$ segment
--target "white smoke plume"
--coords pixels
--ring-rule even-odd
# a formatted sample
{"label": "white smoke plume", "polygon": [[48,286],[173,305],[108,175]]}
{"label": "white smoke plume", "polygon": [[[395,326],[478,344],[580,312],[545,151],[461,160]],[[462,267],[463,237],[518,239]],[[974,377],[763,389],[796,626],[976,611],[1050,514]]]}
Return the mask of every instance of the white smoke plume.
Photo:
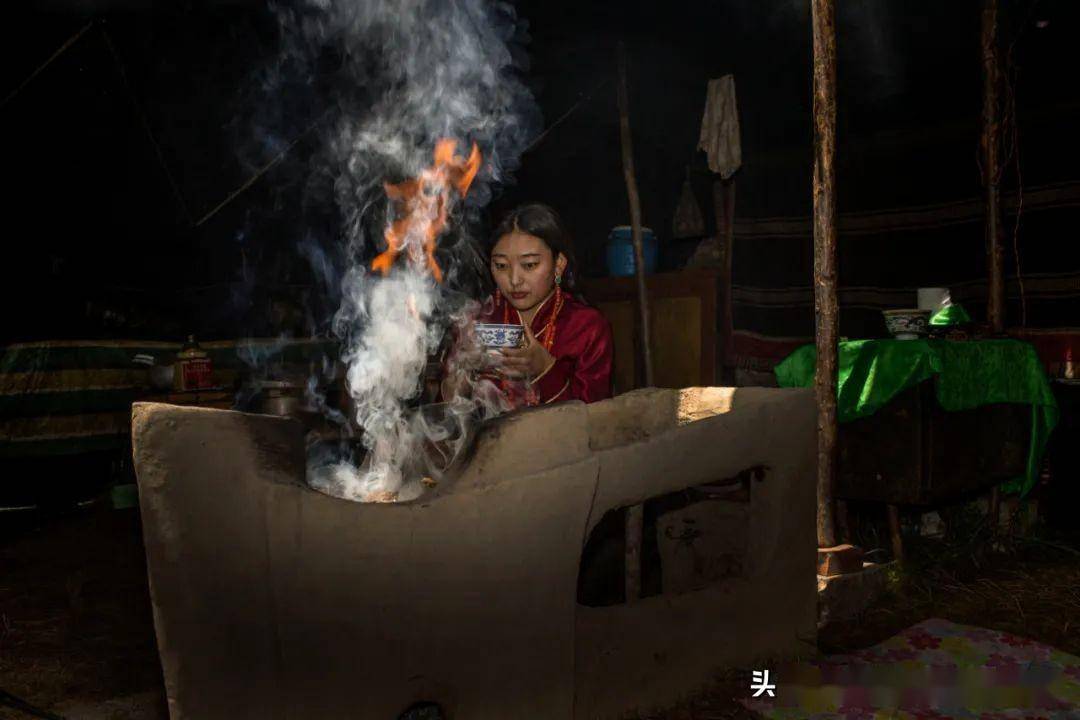
{"label": "white smoke plume", "polygon": [[[508,182],[523,149],[539,128],[539,112],[518,74],[523,68],[524,27],[509,5],[478,0],[307,0],[274,8],[282,30],[282,53],[264,88],[268,93],[326,99],[335,106],[320,138],[322,148],[312,156],[307,192],[331,192],[342,227],[336,265],[323,252],[305,251],[306,257],[319,259],[316,273],[322,283],[336,276],[340,306],[332,322],[333,333],[342,341],[347,385],[366,452],[361,460],[324,449],[309,458],[309,481],[322,491],[353,500],[407,499],[420,493],[419,478],[436,474],[460,452],[473,420],[505,410],[500,398],[487,387],[476,387],[468,396],[454,398],[434,414],[413,409],[428,358],[436,351],[452,326],[461,340],[453,371],[459,375],[478,362],[483,350],[468,342],[470,323],[479,307],[459,292],[483,266],[471,230],[497,184]],[[454,139],[461,157],[476,143],[484,161],[466,197],[448,192],[449,220],[436,259],[446,279],[437,283],[420,244],[430,217],[422,217],[409,228],[400,257],[386,278],[370,270],[372,257],[385,248],[383,237],[397,210],[387,198],[384,185],[419,176],[431,163],[437,140]],[[281,144],[280,138],[265,132],[262,141],[271,150]]]}

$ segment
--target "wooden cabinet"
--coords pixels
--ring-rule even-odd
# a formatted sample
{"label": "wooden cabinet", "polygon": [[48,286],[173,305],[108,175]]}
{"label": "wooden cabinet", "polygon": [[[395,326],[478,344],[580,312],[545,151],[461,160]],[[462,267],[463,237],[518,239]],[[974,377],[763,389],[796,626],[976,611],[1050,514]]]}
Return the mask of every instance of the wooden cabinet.
{"label": "wooden cabinet", "polygon": [[899,394],[877,413],[841,425],[839,433],[839,460],[835,496],[841,499],[882,502],[900,505],[930,505],[951,501],[1024,473],[1031,436],[1032,407],[1020,404],[994,404],[948,413],[937,403],[934,382],[926,381]]}
{"label": "wooden cabinet", "polygon": [[[717,318],[718,296],[717,272],[702,269],[652,275],[646,279],[649,296],[655,386],[673,388],[714,385],[718,376]],[[615,353],[613,376],[614,392],[618,394],[644,385],[644,372],[640,365],[639,315],[636,277],[586,280],[582,288],[586,300],[604,314],[612,325]]]}

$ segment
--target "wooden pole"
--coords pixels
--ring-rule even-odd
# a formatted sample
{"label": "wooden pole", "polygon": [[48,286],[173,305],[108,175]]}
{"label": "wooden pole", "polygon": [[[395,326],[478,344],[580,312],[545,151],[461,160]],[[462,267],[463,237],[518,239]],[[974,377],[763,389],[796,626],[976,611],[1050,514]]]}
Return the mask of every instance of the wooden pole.
{"label": "wooden pole", "polygon": [[898,506],[893,504],[887,504],[887,510],[891,544],[894,560],[899,561],[903,560],[904,555],[901,526]]}
{"label": "wooden pole", "polygon": [[720,341],[722,345],[720,355],[723,371],[721,378],[723,382],[734,382],[734,378],[727,375],[731,372],[733,356],[732,340],[733,330],[732,305],[732,265],[734,234],[735,181],[718,179],[713,184],[713,196],[715,212],[717,220],[717,242],[720,252]]}
{"label": "wooden pole", "polygon": [[252,176],[194,223],[195,228],[201,226],[213,217],[236,198],[242,194],[271,169],[276,165],[303,139],[327,117],[333,108],[333,106],[325,111],[317,118],[299,135],[294,138],[288,145],[257,171]]}
{"label": "wooden pole", "polygon": [[833,506],[834,481],[837,462],[837,351],[838,329],[835,170],[836,72],[835,0],[812,0],[814,155],[813,190],[814,276],[816,319],[816,342],[817,358],[815,374],[818,433],[817,491],[818,505],[817,532],[819,547],[826,548],[836,546]]}
{"label": "wooden pole", "polygon": [[134,110],[141,123],[161,168],[169,183],[175,198],[189,224],[195,223],[190,210],[176,181],[167,163],[161,148],[156,139],[148,118],[141,105],[127,76],[125,66],[108,32],[102,27],[101,36],[114,61],[116,67]]}
{"label": "wooden pole", "polygon": [[93,27],[96,21],[91,21],[85,25],[67,40],[63,44],[16,87],[6,95],[0,103],[0,108],[5,107],[12,100],[43,71],[72,46],[88,31]]}
{"label": "wooden pole", "polygon": [[625,46],[621,41],[618,46],[618,101],[623,168],[630,208],[640,315],[641,340],[645,385],[651,387],[654,383],[651,342],[649,306],[645,276],[645,266],[642,240],[640,200],[634,170],[631,134],[629,120],[626,57]]}
{"label": "wooden pole", "polygon": [[999,529],[1001,509],[1001,493],[999,485],[995,485],[990,492],[988,507],[988,526],[994,534],[998,533]]}
{"label": "wooden pole", "polygon": [[1001,75],[997,44],[998,0],[984,0],[982,12],[981,35],[981,54],[984,82],[981,145],[986,208],[986,232],[988,276],[988,294],[987,317],[994,333],[1003,333],[1005,324],[1004,257],[1004,230],[1001,217],[1000,203],[1001,151],[1001,124],[999,95],[1001,83]]}
{"label": "wooden pole", "polygon": [[[630,209],[640,316],[642,356],[646,386],[653,387],[654,381],[651,347],[651,338],[649,304],[645,276],[645,267],[642,237],[640,201],[633,164],[632,141],[629,122],[626,51],[623,42],[618,43],[618,71],[619,79],[617,95],[620,118],[620,130],[623,166]],[[625,530],[624,576],[625,586],[625,603],[633,602],[641,597],[641,550],[643,531],[643,505],[627,507]]]}
{"label": "wooden pole", "polygon": [[624,581],[625,599],[627,603],[640,599],[641,595],[641,552],[643,536],[643,504],[626,507],[625,526]]}

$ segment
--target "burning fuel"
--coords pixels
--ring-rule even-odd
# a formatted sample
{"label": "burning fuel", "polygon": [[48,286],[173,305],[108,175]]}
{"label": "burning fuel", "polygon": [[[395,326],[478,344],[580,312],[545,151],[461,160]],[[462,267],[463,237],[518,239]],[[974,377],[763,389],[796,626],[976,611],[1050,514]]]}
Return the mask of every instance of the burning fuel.
{"label": "burning fuel", "polygon": [[396,206],[395,219],[389,222],[385,234],[387,249],[372,262],[372,269],[387,275],[399,253],[404,249],[408,250],[410,263],[417,265],[422,247],[428,269],[437,282],[442,282],[443,276],[435,257],[436,243],[446,224],[451,189],[455,189],[460,198],[464,198],[480,166],[481,158],[478,146],[474,142],[469,158],[464,160],[455,156],[456,140],[442,139],[435,145],[434,164],[417,177],[398,184],[385,184],[386,195]]}
{"label": "burning fuel", "polygon": [[500,185],[509,182],[522,151],[541,126],[538,110],[518,74],[524,61],[525,27],[509,4],[479,0],[304,0],[275,8],[282,32],[281,55],[261,84],[270,105],[256,120],[262,145],[274,148],[290,138],[274,136],[271,123],[281,119],[282,136],[307,125],[327,107],[336,108],[311,142],[317,146],[305,171],[305,207],[331,208],[341,228],[336,236],[301,227],[302,256],[318,261],[314,274],[338,307],[326,326],[341,345],[351,416],[343,429],[361,440],[359,453],[353,443],[315,445],[309,457],[309,481],[321,491],[352,500],[405,500],[422,492],[463,450],[475,421],[505,411],[505,402],[490,386],[465,384],[469,391],[428,409],[416,407],[425,368],[451,335],[457,338],[455,354],[444,370],[461,382],[483,355],[469,328],[480,308],[475,299],[485,265],[474,234],[480,211]]}

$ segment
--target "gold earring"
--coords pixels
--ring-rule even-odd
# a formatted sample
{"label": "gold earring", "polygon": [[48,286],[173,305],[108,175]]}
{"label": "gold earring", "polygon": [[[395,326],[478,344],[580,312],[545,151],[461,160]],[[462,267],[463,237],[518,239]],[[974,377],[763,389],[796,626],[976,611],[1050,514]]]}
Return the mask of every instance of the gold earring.
{"label": "gold earring", "polygon": [[561,276],[562,275],[558,274],[555,277],[555,281],[556,285],[560,285],[561,283]]}

